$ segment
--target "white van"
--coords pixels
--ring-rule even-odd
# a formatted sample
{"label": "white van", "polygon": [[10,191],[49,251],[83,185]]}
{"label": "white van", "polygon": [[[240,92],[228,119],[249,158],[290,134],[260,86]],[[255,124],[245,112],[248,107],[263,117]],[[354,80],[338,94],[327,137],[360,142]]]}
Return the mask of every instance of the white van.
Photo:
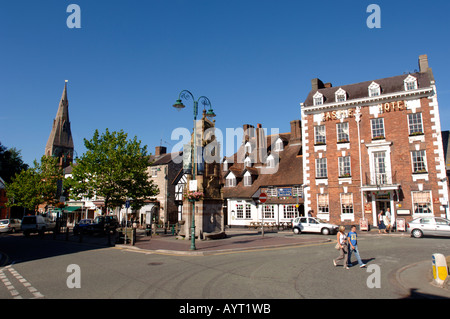
{"label": "white van", "polygon": [[24,216],[22,220],[21,227],[22,230],[25,236],[27,236],[31,233],[35,233],[37,232],[41,234],[42,234],[47,231],[54,231],[56,227],[56,223],[48,218],[40,215],[36,215],[32,216]]}

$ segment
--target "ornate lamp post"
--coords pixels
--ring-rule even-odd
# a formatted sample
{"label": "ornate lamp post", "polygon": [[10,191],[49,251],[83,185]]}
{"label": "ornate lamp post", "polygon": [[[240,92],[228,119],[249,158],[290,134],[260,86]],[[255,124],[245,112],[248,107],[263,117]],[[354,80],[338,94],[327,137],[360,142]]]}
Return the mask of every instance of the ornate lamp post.
{"label": "ornate lamp post", "polygon": [[[182,99],[188,100],[192,98],[194,110],[194,120],[193,143],[193,152],[191,152],[191,159],[192,167],[191,165],[192,175],[192,180],[196,180],[196,168],[197,163],[196,150],[196,124],[198,112],[198,104],[200,100],[206,110],[206,106],[209,106],[209,110],[205,113],[209,117],[214,117],[216,116],[212,109],[210,100],[206,96],[201,96],[197,101],[191,92],[187,90],[180,91],[179,97],[176,101],[176,103],[172,106],[178,109],[182,109],[186,106],[182,103]],[[191,235],[191,245],[190,250],[196,250],[195,241],[195,199],[190,200],[192,203],[192,212]]]}

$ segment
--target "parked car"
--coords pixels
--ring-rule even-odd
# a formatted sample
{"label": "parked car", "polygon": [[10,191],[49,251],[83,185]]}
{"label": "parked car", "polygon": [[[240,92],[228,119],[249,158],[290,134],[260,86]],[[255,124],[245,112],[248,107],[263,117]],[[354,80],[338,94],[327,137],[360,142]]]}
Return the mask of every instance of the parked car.
{"label": "parked car", "polygon": [[77,235],[80,233],[85,233],[88,231],[88,227],[93,224],[93,219],[82,219],[74,226],[73,231],[74,234]]}
{"label": "parked car", "polygon": [[41,215],[32,215],[30,216],[24,216],[21,223],[21,228],[24,233],[25,236],[29,236],[30,233],[38,233],[42,234],[47,231],[55,231],[56,226],[56,222],[47,217],[45,217]]}
{"label": "parked car", "polygon": [[117,229],[120,225],[118,221],[117,216],[113,215],[103,215],[101,216],[97,216],[94,220],[92,224],[87,226],[86,231],[92,234],[95,233],[107,233],[108,231],[112,231],[115,233]]}
{"label": "parked car", "polygon": [[424,236],[450,236],[450,221],[447,219],[439,217],[421,217],[413,220],[407,224],[407,232],[411,234],[412,237],[416,238],[420,238]]}
{"label": "parked car", "polygon": [[299,234],[302,232],[307,232],[320,233],[324,235],[333,234],[337,233],[338,229],[338,225],[331,224],[318,218],[314,217],[298,217],[293,220],[292,225],[293,231],[295,234]]}
{"label": "parked car", "polygon": [[13,232],[20,231],[21,227],[21,220],[17,219],[4,219],[0,220],[0,232]]}

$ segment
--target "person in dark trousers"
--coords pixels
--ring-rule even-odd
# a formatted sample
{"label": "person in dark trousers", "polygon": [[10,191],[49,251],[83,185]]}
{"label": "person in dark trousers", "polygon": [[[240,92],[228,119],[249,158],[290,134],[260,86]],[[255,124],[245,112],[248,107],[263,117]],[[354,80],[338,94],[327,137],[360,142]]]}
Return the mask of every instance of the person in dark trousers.
{"label": "person in dark trousers", "polygon": [[357,239],[356,226],[352,224],[351,229],[351,230],[348,234],[348,260],[347,264],[351,266],[352,266],[351,258],[352,254],[353,253],[354,253],[360,266],[360,268],[362,268],[366,266],[362,261],[359,252],[357,244]]}

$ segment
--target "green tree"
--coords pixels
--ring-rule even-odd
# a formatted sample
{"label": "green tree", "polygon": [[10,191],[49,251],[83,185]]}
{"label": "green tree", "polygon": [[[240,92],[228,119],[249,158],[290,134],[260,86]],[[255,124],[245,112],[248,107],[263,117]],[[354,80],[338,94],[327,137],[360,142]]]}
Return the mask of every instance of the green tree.
{"label": "green tree", "polygon": [[132,209],[138,209],[145,205],[145,201],[150,199],[159,193],[157,186],[153,184],[149,177],[148,169],[149,163],[149,157],[147,154],[147,146],[141,146],[141,141],[138,141],[136,136],[131,140],[127,140],[127,134],[122,131],[116,132],[111,132],[106,128],[106,132],[100,135],[97,129],[91,140],[84,139],[84,143],[87,150],[78,160],[72,171],[72,177],[65,182],[70,188],[70,197],[74,199],[78,199],[83,196],[87,196],[91,198],[95,195],[104,198],[106,213],[110,207],[119,207],[125,204],[126,198],[132,198]]}
{"label": "green tree", "polygon": [[40,162],[34,161],[34,167],[20,172],[13,177],[11,183],[6,184],[6,191],[8,199],[7,207],[18,206],[25,207],[31,210],[37,210],[39,205],[45,203],[53,205],[59,201],[57,197],[59,183],[61,185],[63,178],[62,170],[58,163],[58,159],[54,157],[43,156]]}
{"label": "green tree", "polygon": [[28,169],[28,165],[23,162],[21,155],[21,151],[14,148],[8,148],[4,146],[0,143],[0,176],[6,183],[10,183],[15,174],[19,173],[23,170]]}

